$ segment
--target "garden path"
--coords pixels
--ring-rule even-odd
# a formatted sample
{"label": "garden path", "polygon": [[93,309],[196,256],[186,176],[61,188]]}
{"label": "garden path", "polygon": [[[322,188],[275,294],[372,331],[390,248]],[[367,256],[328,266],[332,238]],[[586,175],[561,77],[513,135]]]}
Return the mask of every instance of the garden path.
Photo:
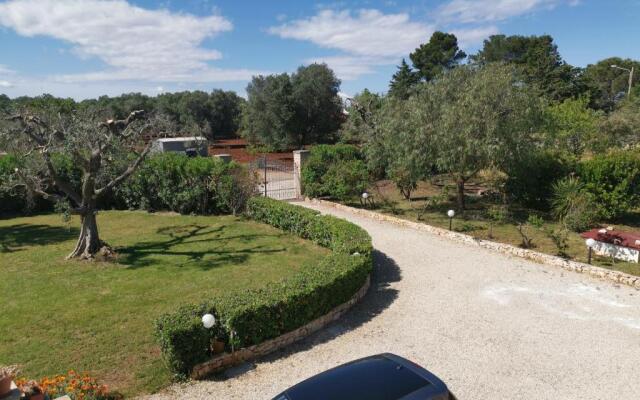
{"label": "garden path", "polygon": [[227,372],[226,376],[208,381],[176,385],[148,399],[269,399],[288,387],[310,376],[350,360],[381,352],[393,352],[415,361],[440,376],[460,399],[597,399],[608,398],[637,400],[640,396],[640,380],[636,379],[640,355],[640,291],[631,288],[492,252],[487,250],[448,241],[430,234],[359,216],[320,205],[302,204],[347,219],[365,228],[372,236],[375,249],[375,270],[372,288],[364,300],[335,324],[288,349]]}

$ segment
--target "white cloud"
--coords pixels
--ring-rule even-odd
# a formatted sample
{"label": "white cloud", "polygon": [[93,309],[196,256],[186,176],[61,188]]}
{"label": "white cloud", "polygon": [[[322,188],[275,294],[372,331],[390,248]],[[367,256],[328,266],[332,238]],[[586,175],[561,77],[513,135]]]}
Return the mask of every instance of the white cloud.
{"label": "white cloud", "polygon": [[0,80],[0,87],[5,88],[9,88],[13,87],[13,84],[11,82],[4,80]]}
{"label": "white cloud", "polygon": [[542,9],[551,9],[562,3],[566,3],[572,6],[578,5],[579,0],[452,0],[444,4],[436,10],[437,18],[440,22],[448,23],[452,22],[461,23],[493,22],[504,20],[509,18],[526,14]]}
{"label": "white cloud", "polygon": [[16,72],[6,66],[1,64],[0,65],[0,75],[12,75]]}
{"label": "white cloud", "polygon": [[374,66],[398,63],[400,57],[405,56],[430,37],[434,29],[430,25],[411,21],[407,13],[386,14],[374,9],[360,10],[354,13],[349,10],[337,11],[324,9],[318,12],[315,16],[286,23],[268,29],[269,33],[285,38],[309,41],[322,47],[343,51],[341,55],[307,59],[306,62],[325,62],[334,69],[340,78],[346,80],[355,79],[363,74],[374,73]]}
{"label": "white cloud", "polygon": [[352,80],[356,79],[362,75],[374,73],[375,71],[374,66],[379,65],[385,65],[397,63],[397,59],[388,59],[390,60],[357,56],[341,55],[339,56],[317,57],[304,60],[305,64],[318,63],[326,63],[336,74],[341,80]]}
{"label": "white cloud", "polygon": [[309,18],[294,21],[270,28],[269,32],[283,38],[287,38],[310,41],[322,47],[341,50],[356,55],[382,57],[397,56],[405,54],[411,51],[434,31],[431,26],[409,21],[409,15],[404,13],[396,14],[384,14],[377,10],[359,10],[354,16],[349,10],[340,11],[322,10],[316,15]]}
{"label": "white cloud", "polygon": [[494,35],[499,33],[498,27],[494,26],[489,26],[485,27],[469,28],[453,30],[452,33],[457,37],[459,44],[461,48],[468,48],[483,42],[483,40],[488,38],[489,36]]}
{"label": "white cloud", "polygon": [[172,13],[164,9],[150,10],[134,6],[123,0],[11,0],[0,4],[0,27],[6,27],[25,37],[48,36],[73,44],[73,54],[85,58],[98,58],[107,65],[106,70],[82,74],[64,75],[58,78],[65,83],[73,82],[127,80],[169,81],[179,79],[187,82],[207,80],[244,80],[250,78],[252,71],[214,69],[208,62],[222,58],[220,51],[203,47],[201,42],[220,33],[232,30],[232,23],[220,15],[198,16],[182,13]]}

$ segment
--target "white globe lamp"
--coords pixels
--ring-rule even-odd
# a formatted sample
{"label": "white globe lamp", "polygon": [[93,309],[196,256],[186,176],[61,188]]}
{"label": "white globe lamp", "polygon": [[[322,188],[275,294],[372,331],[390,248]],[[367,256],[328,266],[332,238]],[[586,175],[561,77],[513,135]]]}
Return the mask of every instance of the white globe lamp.
{"label": "white globe lamp", "polygon": [[591,264],[592,260],[592,254],[594,245],[595,247],[596,242],[593,238],[589,238],[585,240],[585,243],[588,248],[588,264]]}
{"label": "white globe lamp", "polygon": [[451,232],[452,228],[452,220],[455,215],[455,211],[452,209],[451,209],[447,211],[447,215],[449,218],[449,229]]}
{"label": "white globe lamp", "polygon": [[212,314],[208,313],[208,314],[203,315],[202,320],[203,326],[207,329],[208,329],[212,328],[215,324],[215,318]]}

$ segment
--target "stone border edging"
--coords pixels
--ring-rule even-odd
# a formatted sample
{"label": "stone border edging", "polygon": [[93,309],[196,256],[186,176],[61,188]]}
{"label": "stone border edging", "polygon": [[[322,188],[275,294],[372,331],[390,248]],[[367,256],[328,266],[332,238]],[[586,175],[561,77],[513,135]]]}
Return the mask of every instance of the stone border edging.
{"label": "stone border edging", "polygon": [[361,300],[366,294],[370,286],[371,279],[371,275],[368,275],[362,287],[355,293],[351,299],[335,308],[328,313],[316,319],[301,327],[270,340],[230,353],[225,353],[216,356],[208,361],[194,366],[190,375],[192,379],[201,379],[211,374],[227,368],[233,365],[265,355],[289,345],[304,338],[314,333],[340,318],[346,312],[355,304]]}
{"label": "stone border edging", "polygon": [[535,261],[539,263],[553,266],[580,273],[584,273],[593,277],[607,280],[630,286],[640,291],[640,277],[579,262],[565,259],[535,251],[521,248],[512,245],[481,239],[477,239],[469,235],[451,231],[425,224],[415,222],[368,210],[347,206],[342,204],[320,199],[314,199],[304,198],[305,202],[320,204],[346,211],[372,219],[389,222],[398,225],[434,234],[457,242],[481,247],[498,252]]}

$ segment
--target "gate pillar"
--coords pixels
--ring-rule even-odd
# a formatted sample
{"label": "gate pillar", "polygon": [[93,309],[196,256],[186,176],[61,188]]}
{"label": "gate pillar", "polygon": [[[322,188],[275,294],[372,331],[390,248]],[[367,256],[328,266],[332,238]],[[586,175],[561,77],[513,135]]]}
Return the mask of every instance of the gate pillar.
{"label": "gate pillar", "polygon": [[293,178],[294,182],[295,196],[299,199],[303,197],[302,178],[301,172],[304,165],[310,154],[309,150],[297,150],[293,152],[294,167],[293,170],[294,175]]}

